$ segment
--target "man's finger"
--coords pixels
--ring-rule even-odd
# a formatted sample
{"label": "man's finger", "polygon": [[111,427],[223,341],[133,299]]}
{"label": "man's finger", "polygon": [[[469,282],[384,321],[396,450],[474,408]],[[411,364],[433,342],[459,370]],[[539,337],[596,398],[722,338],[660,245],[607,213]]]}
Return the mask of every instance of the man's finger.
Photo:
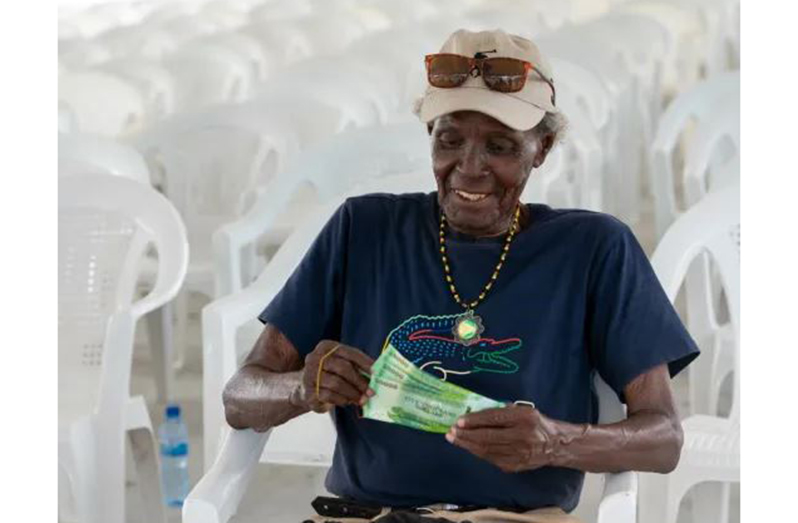
{"label": "man's finger", "polygon": [[485,428],[467,429],[456,427],[452,427],[451,432],[456,440],[462,440],[486,446],[511,446],[523,443],[523,435],[518,431],[511,428]]}
{"label": "man's finger", "polygon": [[529,415],[530,407],[517,407],[511,406],[484,410],[465,415],[458,419],[456,427],[469,429],[478,428],[489,428],[493,427],[497,428],[514,426],[525,416]]}
{"label": "man's finger", "polygon": [[369,374],[371,373],[371,368],[375,360],[358,349],[341,344],[334,355],[348,360],[353,363],[359,368]]}
{"label": "man's finger", "polygon": [[363,393],[338,375],[325,372],[322,376],[319,388],[320,392],[324,390],[330,390],[346,398],[350,401],[356,403],[359,401]]}
{"label": "man's finger", "polygon": [[338,375],[349,383],[363,394],[365,393],[369,386],[369,381],[358,372],[356,367],[349,361],[343,358],[331,357],[324,365],[324,372]]}
{"label": "man's finger", "polygon": [[333,390],[329,389],[320,389],[318,397],[314,399],[319,403],[328,403],[333,405],[342,407],[351,404],[353,402],[344,396]]}

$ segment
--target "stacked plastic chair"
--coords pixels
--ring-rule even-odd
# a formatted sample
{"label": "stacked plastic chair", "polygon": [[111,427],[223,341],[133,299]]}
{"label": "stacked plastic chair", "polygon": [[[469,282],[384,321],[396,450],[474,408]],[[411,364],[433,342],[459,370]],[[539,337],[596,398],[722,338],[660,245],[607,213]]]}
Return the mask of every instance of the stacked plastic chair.
{"label": "stacked plastic chair", "polygon": [[[162,306],[176,295],[186,271],[188,251],[183,225],[173,206],[145,184],[118,177],[99,175],[66,177],[60,180],[59,187],[59,520],[77,520],[86,523],[123,523],[125,511],[125,440],[129,440],[132,445],[147,521],[164,521],[155,443],[148,412],[142,396],[130,397],[129,390],[134,332],[138,318]],[[157,279],[152,291],[145,298],[135,299],[134,293],[141,262],[148,246],[152,246],[158,254]]]}
{"label": "stacked plastic chair", "polygon": [[141,95],[137,89],[120,78],[107,73],[86,71],[87,72],[67,72],[59,77],[59,99],[65,101],[75,113],[79,128],[83,131],[113,137],[125,137],[136,133],[142,128],[145,110],[144,102]]}
{"label": "stacked plastic chair", "polygon": [[[668,475],[640,474],[640,521],[655,523],[675,523],[681,501],[690,488],[698,488],[693,498],[693,521],[711,523],[728,521],[729,483],[740,481],[740,373],[735,371],[731,413],[726,418],[715,415],[695,414],[683,420],[684,444],[680,461],[676,469]],[[739,369],[740,325],[740,193],[738,183],[707,196],[678,219],[665,234],[653,256],[652,263],[658,276],[670,299],[674,300],[692,265],[704,255],[708,255],[718,271],[728,305],[732,333],[731,338],[735,368]]]}

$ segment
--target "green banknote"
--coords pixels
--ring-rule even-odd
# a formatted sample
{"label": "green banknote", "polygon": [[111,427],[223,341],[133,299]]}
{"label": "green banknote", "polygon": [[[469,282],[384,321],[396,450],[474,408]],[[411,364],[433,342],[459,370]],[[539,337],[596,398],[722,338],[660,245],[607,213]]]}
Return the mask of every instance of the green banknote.
{"label": "green banknote", "polygon": [[393,346],[389,346],[372,366],[370,385],[375,394],[363,408],[363,417],[397,424],[425,431],[437,433],[446,433],[459,417],[467,413],[492,408],[504,407],[504,403],[496,401],[439,379],[421,370],[403,356]]}

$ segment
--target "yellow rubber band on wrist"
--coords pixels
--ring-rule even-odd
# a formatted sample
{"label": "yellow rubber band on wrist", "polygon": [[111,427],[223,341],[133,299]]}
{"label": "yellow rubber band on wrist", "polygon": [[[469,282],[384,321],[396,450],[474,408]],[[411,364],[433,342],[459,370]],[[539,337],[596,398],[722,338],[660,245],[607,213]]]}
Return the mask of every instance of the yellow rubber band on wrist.
{"label": "yellow rubber band on wrist", "polygon": [[321,357],[317,373],[317,377],[315,387],[315,391],[317,400],[320,401],[320,385],[321,375],[323,371],[323,367],[325,360],[335,352],[340,346],[340,344],[336,344],[336,346],[328,352]]}

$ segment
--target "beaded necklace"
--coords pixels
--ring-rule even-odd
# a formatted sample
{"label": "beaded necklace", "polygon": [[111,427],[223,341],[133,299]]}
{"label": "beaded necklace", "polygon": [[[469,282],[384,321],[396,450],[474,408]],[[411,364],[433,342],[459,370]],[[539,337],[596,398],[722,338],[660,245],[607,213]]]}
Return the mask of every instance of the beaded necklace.
{"label": "beaded necklace", "polygon": [[519,229],[520,204],[515,211],[512,224],[507,234],[499,260],[490,278],[477,298],[470,302],[462,300],[456,288],[452,274],[449,266],[445,241],[445,230],[446,220],[445,215],[441,212],[439,233],[440,249],[445,278],[454,299],[459,305],[466,309],[464,313],[458,316],[452,331],[457,341],[462,344],[467,346],[477,342],[485,328],[482,318],[474,313],[474,309],[484,300],[496,280],[505,260],[514,237]]}

